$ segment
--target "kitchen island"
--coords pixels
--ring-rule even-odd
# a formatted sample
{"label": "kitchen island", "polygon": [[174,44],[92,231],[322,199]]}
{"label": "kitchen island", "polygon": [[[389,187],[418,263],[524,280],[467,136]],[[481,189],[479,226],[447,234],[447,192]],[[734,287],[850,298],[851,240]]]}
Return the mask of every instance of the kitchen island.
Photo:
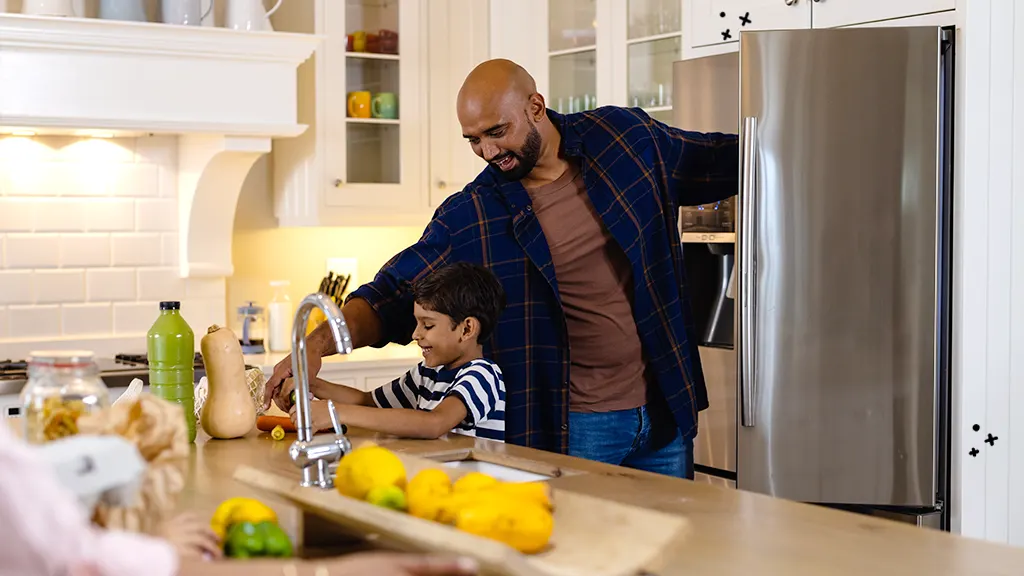
{"label": "kitchen island", "polygon": [[[532,463],[556,476],[548,480],[554,489],[577,492],[686,517],[692,528],[668,551],[665,574],[727,574],[879,576],[917,574],[940,575],[1007,575],[1024,573],[1024,549],[973,540],[946,533],[887,520],[776,499],[761,495],[656,475],[535,450],[454,435],[434,441],[400,440],[353,429],[349,435],[354,444],[368,439],[393,450],[445,460],[468,452],[494,454]],[[265,501],[277,510],[283,528],[302,541],[303,525],[310,541],[312,537],[300,511],[291,505],[231,479],[238,466],[245,465],[298,478],[298,472],[287,455],[294,433],[279,442],[255,430],[244,438],[230,441],[211,440],[201,431],[192,452],[187,485],[179,506],[208,517],[222,500],[234,496],[251,496]]]}

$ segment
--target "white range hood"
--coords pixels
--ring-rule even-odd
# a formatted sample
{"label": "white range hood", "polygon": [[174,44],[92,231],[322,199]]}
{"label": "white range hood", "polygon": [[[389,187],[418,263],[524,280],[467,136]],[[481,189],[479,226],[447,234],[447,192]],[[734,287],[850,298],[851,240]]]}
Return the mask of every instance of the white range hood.
{"label": "white range hood", "polygon": [[319,36],[276,32],[248,32],[214,28],[76,18],[52,18],[0,13],[0,134],[116,135],[173,134],[179,136],[178,173],[180,273],[183,277],[226,276],[231,274],[231,239],[236,203],[242,184],[254,161],[271,150],[271,139],[293,137],[307,129],[297,122],[296,70],[312,54],[321,41]]}

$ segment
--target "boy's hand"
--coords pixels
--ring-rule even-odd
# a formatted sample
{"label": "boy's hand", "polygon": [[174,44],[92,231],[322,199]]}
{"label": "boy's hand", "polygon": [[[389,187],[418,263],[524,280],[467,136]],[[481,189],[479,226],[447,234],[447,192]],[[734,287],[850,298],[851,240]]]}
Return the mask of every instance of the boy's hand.
{"label": "boy's hand", "polygon": [[[333,429],[333,425],[330,415],[327,401],[321,400],[310,401],[311,428],[314,431]],[[292,406],[289,413],[292,422],[298,427],[297,414],[297,406]],[[340,408],[336,406],[336,409]]]}

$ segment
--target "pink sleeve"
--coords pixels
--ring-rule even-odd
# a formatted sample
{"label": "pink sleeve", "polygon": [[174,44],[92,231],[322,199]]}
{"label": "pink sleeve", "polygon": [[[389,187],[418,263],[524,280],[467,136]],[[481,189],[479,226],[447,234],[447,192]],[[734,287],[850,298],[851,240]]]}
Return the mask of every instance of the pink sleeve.
{"label": "pink sleeve", "polygon": [[95,566],[103,576],[114,576],[144,574],[155,576],[174,576],[178,567],[177,556],[168,543],[147,536],[103,530],[93,526],[75,497],[59,483],[47,464],[43,463],[25,443],[11,433],[8,423],[0,421],[0,531],[4,536],[0,541],[0,564],[7,572],[24,576],[53,576],[66,574],[73,568],[85,565]]}

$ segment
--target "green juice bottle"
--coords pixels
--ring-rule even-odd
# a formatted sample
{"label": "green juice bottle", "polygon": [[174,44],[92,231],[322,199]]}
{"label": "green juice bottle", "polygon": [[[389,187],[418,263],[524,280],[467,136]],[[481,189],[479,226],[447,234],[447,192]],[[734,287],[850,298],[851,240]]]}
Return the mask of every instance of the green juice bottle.
{"label": "green juice bottle", "polygon": [[194,356],[195,352],[194,333],[180,313],[180,302],[174,301],[160,302],[160,315],[152,326],[147,335],[147,350],[149,366],[149,389],[151,394],[162,399],[180,404],[183,409],[188,430],[189,442],[194,442],[196,435],[196,427],[194,389]]}

